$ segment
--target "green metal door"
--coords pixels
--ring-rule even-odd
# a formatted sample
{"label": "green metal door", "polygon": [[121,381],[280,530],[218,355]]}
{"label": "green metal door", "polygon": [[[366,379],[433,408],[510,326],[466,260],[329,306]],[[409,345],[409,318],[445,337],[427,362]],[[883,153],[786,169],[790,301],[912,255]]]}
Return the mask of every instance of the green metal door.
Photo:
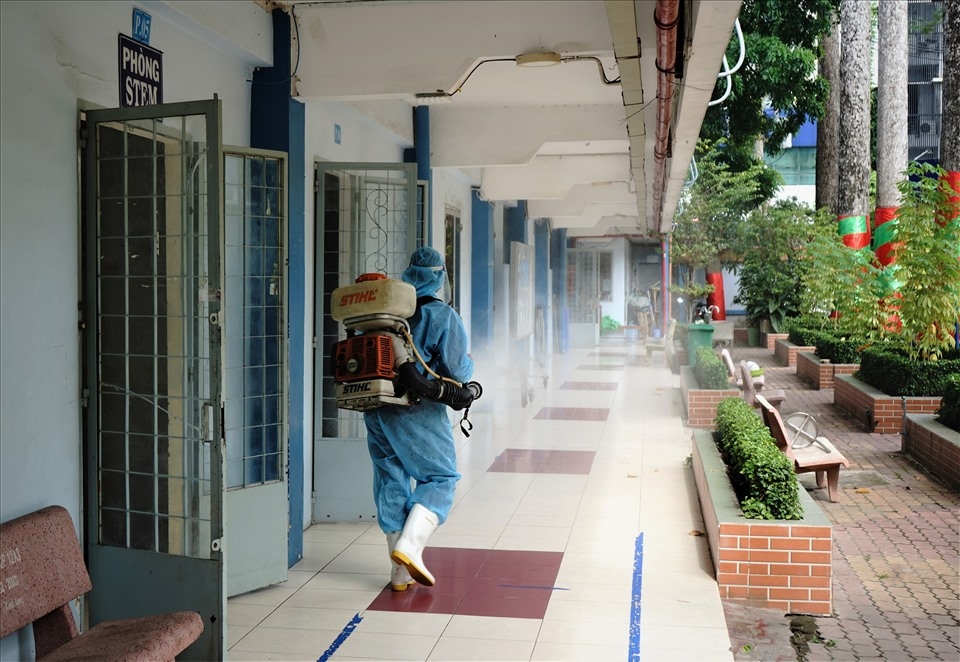
{"label": "green metal door", "polygon": [[200,639],[183,654],[182,659],[213,660],[224,658],[225,579],[222,544],[224,479],[223,436],[221,428],[221,301],[222,173],[219,100],[87,112],[85,137],[84,262],[85,383],[88,402],[85,426],[85,540],[93,588],[86,602],[90,623],[177,610],[199,611],[206,627]]}

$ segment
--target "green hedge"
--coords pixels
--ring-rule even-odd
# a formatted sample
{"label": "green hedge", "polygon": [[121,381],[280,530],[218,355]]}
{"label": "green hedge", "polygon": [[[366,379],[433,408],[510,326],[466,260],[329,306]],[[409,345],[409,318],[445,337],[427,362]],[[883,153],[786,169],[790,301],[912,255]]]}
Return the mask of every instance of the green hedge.
{"label": "green hedge", "polygon": [[778,448],[765,425],[750,405],[738,398],[726,398],[719,403],[716,417],[717,443],[727,464],[731,482],[740,502],[742,512],[746,518],[795,520],[803,518],[803,511],[799,499],[799,484],[792,462]]}
{"label": "green hedge", "polygon": [[693,372],[701,389],[724,389],[731,388],[727,370],[719,356],[710,347],[700,346],[696,348],[696,362],[693,368]]}
{"label": "green hedge", "polygon": [[805,328],[791,328],[789,340],[797,346],[812,346],[817,348],[817,356],[821,359],[827,359],[836,364],[860,364],[860,352],[863,345],[861,341],[847,339],[843,337],[839,337],[828,331]]}
{"label": "green hedge", "polygon": [[918,361],[910,359],[906,354],[897,351],[876,349],[865,349],[861,354],[860,368],[855,374],[856,378],[880,390],[888,395],[901,396],[922,396],[931,397],[944,395],[949,377],[960,373],[960,350],[953,349],[937,361]]}
{"label": "green hedge", "polygon": [[937,420],[944,425],[956,431],[960,432],[960,374],[954,374],[946,378],[946,385],[942,397],[941,405],[937,412]]}

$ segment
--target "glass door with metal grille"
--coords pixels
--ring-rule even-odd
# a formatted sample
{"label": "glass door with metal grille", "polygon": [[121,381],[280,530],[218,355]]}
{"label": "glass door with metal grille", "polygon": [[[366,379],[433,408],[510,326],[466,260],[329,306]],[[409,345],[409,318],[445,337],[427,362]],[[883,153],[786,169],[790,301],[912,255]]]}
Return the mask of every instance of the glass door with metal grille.
{"label": "glass door with metal grille", "polygon": [[199,611],[206,627],[200,639],[184,652],[183,659],[223,659],[225,601],[222,540],[224,474],[221,427],[221,178],[220,101],[215,100],[120,109],[87,111],[84,153],[84,260],[85,382],[88,399],[85,427],[86,546],[93,589],[86,600],[90,623],[175,610]]}
{"label": "glass door with metal grille", "polygon": [[287,396],[285,288],[286,276],[286,155],[282,152],[228,148],[224,156],[224,324],[224,431],[226,447],[226,493],[225,497],[227,593],[231,596],[287,580],[288,496],[286,476]]}
{"label": "glass door with metal grille", "polygon": [[570,312],[569,343],[571,348],[590,348],[599,344],[601,283],[600,278],[600,256],[597,250],[581,249],[568,249],[567,286],[568,308]]}
{"label": "glass door with metal grille", "polygon": [[362,273],[379,272],[398,279],[409,262],[410,255],[417,245],[417,185],[415,164],[317,163],[316,168],[316,241],[314,403],[314,521],[351,521],[376,519],[372,494],[372,469],[366,445],[366,432],[361,412],[337,409],[330,357],[333,345],[345,337],[344,328],[330,316],[330,294],[338,287],[350,284]]}

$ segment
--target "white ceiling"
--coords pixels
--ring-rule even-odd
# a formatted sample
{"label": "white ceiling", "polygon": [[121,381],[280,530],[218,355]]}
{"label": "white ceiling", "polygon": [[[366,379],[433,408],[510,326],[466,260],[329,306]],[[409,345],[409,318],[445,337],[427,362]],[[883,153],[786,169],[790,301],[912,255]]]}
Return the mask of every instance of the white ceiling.
{"label": "white ceiling", "polygon": [[[570,236],[617,234],[653,236],[669,228],[707,104],[740,4],[740,0],[686,0],[685,5],[687,31],[685,73],[674,93],[671,157],[667,159],[661,210],[653,210],[653,142],[657,108],[655,0],[394,0],[300,0],[281,4],[292,5],[299,29],[299,61],[295,92],[299,99],[338,100],[369,110],[378,104],[417,103],[415,94],[441,92],[452,95],[444,105],[430,105],[432,167],[462,169],[488,200],[527,200],[529,216],[551,218],[555,227],[566,227]],[[558,52],[565,61],[552,67],[518,67],[514,58],[521,53]]]}

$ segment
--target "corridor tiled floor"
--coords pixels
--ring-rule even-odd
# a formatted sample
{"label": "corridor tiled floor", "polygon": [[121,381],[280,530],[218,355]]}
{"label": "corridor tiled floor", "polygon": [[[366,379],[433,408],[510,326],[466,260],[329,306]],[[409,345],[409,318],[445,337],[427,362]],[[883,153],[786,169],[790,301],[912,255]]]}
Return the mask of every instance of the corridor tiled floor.
{"label": "corridor tiled floor", "polygon": [[486,391],[470,412],[474,428],[469,439],[457,430],[459,467],[463,476],[449,520],[432,536],[426,557],[438,583],[432,588],[416,586],[401,594],[385,590],[390,571],[384,537],[374,522],[315,524],[305,532],[305,558],[291,569],[286,583],[232,598],[228,604],[229,660],[490,660],[732,660],[730,641],[709,555],[690,467],[690,434],[682,425],[677,376],[668,371],[661,352],[647,366],[643,345],[620,342],[590,350],[571,350],[541,369],[548,378],[531,380],[532,400],[525,404],[516,378],[489,379],[477,371]]}

